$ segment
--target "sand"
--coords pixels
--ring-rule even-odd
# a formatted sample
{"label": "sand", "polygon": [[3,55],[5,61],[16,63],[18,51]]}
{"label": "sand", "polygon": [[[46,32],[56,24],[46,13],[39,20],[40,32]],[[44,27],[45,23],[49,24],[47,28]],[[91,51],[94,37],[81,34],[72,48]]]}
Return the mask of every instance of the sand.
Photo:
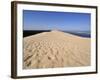
{"label": "sand", "polygon": [[24,58],[23,62],[24,62],[23,68],[26,69],[43,68],[51,68],[68,67],[75,67],[88,66],[92,65],[90,63],[90,52],[91,54],[90,45],[91,41],[90,38],[85,38],[74,35],[67,33],[66,33],[59,31],[52,31],[50,32],[45,32],[30,36],[26,37],[24,37]]}

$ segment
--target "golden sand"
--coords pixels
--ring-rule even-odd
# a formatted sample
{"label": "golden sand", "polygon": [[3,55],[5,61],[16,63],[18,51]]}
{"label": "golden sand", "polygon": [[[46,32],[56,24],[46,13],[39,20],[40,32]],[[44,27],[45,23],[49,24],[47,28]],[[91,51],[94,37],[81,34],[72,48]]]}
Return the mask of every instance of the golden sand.
{"label": "golden sand", "polygon": [[24,61],[23,59],[24,64],[23,68],[25,69],[40,68],[50,68],[67,67],[72,67],[85,66],[89,66],[90,64],[90,52],[91,54],[90,46],[90,42],[91,44],[90,38],[85,38],[74,35],[67,33],[66,33],[59,31],[53,31],[49,32],[45,32],[30,36],[26,37],[24,37]]}

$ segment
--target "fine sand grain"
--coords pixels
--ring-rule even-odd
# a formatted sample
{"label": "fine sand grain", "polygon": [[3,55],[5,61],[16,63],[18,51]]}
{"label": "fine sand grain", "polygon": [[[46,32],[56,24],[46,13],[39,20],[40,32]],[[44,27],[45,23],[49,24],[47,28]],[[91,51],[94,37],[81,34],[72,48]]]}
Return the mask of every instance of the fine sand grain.
{"label": "fine sand grain", "polygon": [[24,62],[23,68],[25,69],[40,68],[48,68],[65,67],[72,67],[85,66],[89,66],[90,64],[90,52],[91,54],[90,45],[90,38],[85,38],[74,35],[67,33],[66,33],[59,31],[53,31],[49,32],[45,32],[30,36],[26,37],[24,37],[24,58],[23,62]]}

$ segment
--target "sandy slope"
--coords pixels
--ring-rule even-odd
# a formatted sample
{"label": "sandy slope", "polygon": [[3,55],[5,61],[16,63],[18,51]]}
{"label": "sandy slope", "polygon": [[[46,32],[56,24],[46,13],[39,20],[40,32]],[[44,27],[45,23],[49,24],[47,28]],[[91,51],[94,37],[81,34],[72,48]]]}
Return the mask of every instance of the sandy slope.
{"label": "sandy slope", "polygon": [[89,66],[90,64],[90,38],[84,38],[73,35],[58,31],[52,31],[50,32],[45,32],[31,36],[27,37],[24,38],[24,67],[23,67],[24,69],[37,68],[45,68],[62,67],[66,67],[83,66]]}

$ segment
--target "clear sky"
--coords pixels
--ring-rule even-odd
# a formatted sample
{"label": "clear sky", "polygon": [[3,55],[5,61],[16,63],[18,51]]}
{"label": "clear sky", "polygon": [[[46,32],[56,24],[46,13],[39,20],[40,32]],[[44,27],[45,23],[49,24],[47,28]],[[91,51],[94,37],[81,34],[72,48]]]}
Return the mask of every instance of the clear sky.
{"label": "clear sky", "polygon": [[58,12],[42,11],[37,11],[27,10],[23,10],[23,25],[24,25],[23,29],[26,30],[66,30],[64,31],[72,30],[73,32],[73,30],[77,31],[75,30],[80,31],[90,31],[90,28],[91,24],[90,26],[91,15],[88,13],[81,13],[65,12]]}

